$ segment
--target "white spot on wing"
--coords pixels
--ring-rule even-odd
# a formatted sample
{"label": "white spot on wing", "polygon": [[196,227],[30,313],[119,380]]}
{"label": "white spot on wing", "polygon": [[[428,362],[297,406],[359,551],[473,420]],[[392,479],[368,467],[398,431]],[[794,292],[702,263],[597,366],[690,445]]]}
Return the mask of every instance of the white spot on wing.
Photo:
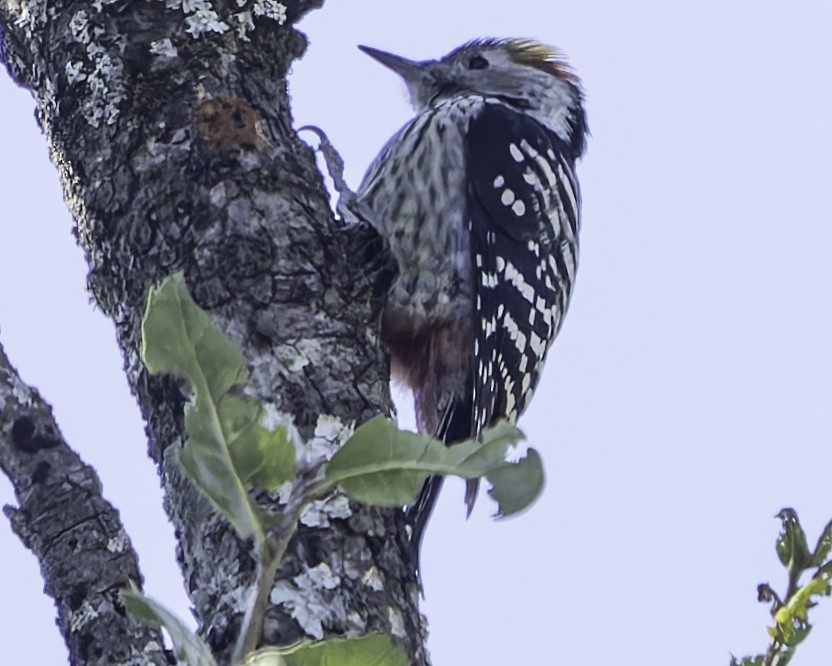
{"label": "white spot on wing", "polygon": [[498,282],[497,275],[493,273],[483,272],[481,275],[481,281],[483,286],[488,288],[492,288],[497,286]]}
{"label": "white spot on wing", "polygon": [[515,398],[513,392],[506,388],[506,410],[511,419],[515,408]]}
{"label": "white spot on wing", "polygon": [[526,348],[527,341],[527,337],[520,329],[509,313],[506,313],[503,324],[511,339],[520,353],[523,354]]}
{"label": "white spot on wing", "polygon": [[531,285],[527,283],[524,277],[514,266],[511,262],[506,262],[505,276],[507,280],[511,282],[515,288],[519,291],[522,297],[526,299],[530,303],[534,303],[534,289]]}
{"label": "white spot on wing", "polygon": [[571,244],[567,242],[563,242],[561,245],[561,249],[568,277],[569,284],[574,284],[575,262],[575,258],[573,253]]}
{"label": "white spot on wing", "polygon": [[515,197],[514,193],[511,189],[507,188],[502,192],[501,201],[503,205],[509,206],[515,201]]}
{"label": "white spot on wing", "polygon": [[537,358],[542,358],[546,350],[546,346],[544,342],[534,331],[530,332],[529,343],[532,351]]}
{"label": "white spot on wing", "polygon": [[577,225],[578,217],[578,205],[576,200],[571,178],[567,175],[562,166],[558,163],[558,174],[561,179],[568,198],[568,204],[575,219]]}
{"label": "white spot on wing", "polygon": [[516,216],[520,217],[524,215],[526,211],[525,205],[523,201],[519,199],[517,199],[512,206],[512,210]]}
{"label": "white spot on wing", "polygon": [[559,276],[559,272],[558,265],[556,259],[554,255],[550,254],[548,258],[549,264],[552,271],[555,276]]}
{"label": "white spot on wing", "polygon": [[[527,140],[523,139],[520,144],[523,151],[528,155],[533,158],[537,157],[539,154],[537,150],[529,144]],[[517,162],[522,161],[518,159]]]}

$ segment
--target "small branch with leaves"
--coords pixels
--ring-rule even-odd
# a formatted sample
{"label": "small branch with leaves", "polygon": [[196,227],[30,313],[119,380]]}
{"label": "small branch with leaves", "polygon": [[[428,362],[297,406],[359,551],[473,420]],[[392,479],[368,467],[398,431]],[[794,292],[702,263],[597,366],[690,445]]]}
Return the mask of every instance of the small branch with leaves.
{"label": "small branch with leaves", "polygon": [[[378,416],[357,427],[330,460],[309,460],[297,454],[305,447],[288,417],[280,417],[244,393],[248,373],[238,349],[191,299],[182,274],[175,274],[150,291],[142,328],[142,358],[150,373],[175,373],[186,380],[194,398],[184,414],[187,439],[178,459],[190,480],[232,524],[240,538],[252,540],[257,572],[232,659],[234,664],[278,664],[290,666],[373,664],[388,666],[405,666],[408,657],[390,636],[379,634],[257,649],[262,635],[263,621],[277,572],[304,509],[314,500],[325,498],[341,490],[354,500],[377,506],[403,506],[414,502],[425,479],[431,475],[455,475],[470,479],[486,477],[492,486],[489,492],[498,505],[497,517],[505,517],[525,510],[538,498],[545,483],[541,459],[535,449],[527,449],[524,456],[515,455],[514,447],[524,436],[515,426],[502,422],[484,431],[478,441],[466,441],[450,447],[427,436],[399,430],[391,419]],[[216,662],[207,644],[164,608],[135,589],[123,591],[125,603],[136,618],[167,630],[178,658],[191,666],[214,666]],[[256,501],[252,492],[269,497],[269,502]]]}
{"label": "small branch with leaves", "polygon": [[[786,666],[791,660],[798,645],[806,639],[812,627],[808,620],[808,611],[817,604],[815,597],[830,596],[832,577],[832,560],[828,559],[832,545],[832,520],[825,526],[813,551],[809,551],[805,533],[800,524],[797,514],[793,509],[784,508],[775,516],[781,520],[781,529],[776,544],[778,557],[788,573],[788,583],[786,593],[782,598],[766,583],[758,585],[758,601],[772,604],[771,613],[775,626],[767,628],[770,638],[769,648],[765,654],[741,659],[732,658],[730,666]],[[800,580],[810,573],[810,577],[802,586]]]}

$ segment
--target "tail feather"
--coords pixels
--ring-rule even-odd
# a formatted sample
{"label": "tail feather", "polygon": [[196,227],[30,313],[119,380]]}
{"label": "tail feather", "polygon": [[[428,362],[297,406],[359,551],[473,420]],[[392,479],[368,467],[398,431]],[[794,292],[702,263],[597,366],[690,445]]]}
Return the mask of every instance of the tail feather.
{"label": "tail feather", "polygon": [[467,513],[466,512],[466,517],[470,517],[478,495],[480,479],[468,479],[466,482],[465,501]]}
{"label": "tail feather", "polygon": [[[407,517],[412,529],[408,548],[412,567],[421,586],[420,561],[421,545],[427,525],[435,506],[444,481],[444,477],[432,476],[427,479],[422,487],[417,501],[407,509]],[[471,436],[471,399],[459,399],[452,402],[445,411],[437,430],[437,438],[449,445]],[[466,504],[470,515],[476,497],[479,481],[476,479],[466,482]]]}
{"label": "tail feather", "polygon": [[440,492],[444,482],[444,476],[432,476],[427,479],[422,487],[417,501],[407,509],[407,519],[411,526],[412,531],[409,539],[408,552],[411,566],[421,587],[420,557],[421,545],[427,525],[434,509]]}

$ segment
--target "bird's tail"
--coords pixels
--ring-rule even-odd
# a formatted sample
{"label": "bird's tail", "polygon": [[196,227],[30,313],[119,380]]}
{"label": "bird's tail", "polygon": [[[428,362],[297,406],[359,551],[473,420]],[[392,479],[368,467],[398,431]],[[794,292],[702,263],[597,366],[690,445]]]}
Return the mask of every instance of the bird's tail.
{"label": "bird's tail", "polygon": [[[444,481],[443,476],[430,476],[423,485],[417,501],[407,509],[407,518],[412,530],[409,542],[409,556],[414,571],[421,585],[420,570],[420,557],[421,545],[427,525],[433,511]],[[438,427],[436,436],[447,445],[469,438],[471,434],[471,418],[472,412],[470,399],[456,399],[448,406]],[[469,516],[472,511],[478,488],[479,479],[467,480],[465,498]]]}

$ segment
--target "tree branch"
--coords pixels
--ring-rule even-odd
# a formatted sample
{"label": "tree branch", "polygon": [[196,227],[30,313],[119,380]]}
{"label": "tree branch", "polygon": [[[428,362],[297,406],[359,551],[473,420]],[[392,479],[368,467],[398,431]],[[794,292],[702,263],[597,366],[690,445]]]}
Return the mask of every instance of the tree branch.
{"label": "tree branch", "polygon": [[119,597],[119,590],[131,581],[141,583],[137,558],[117,512],[102,496],[99,478],[63,440],[49,407],[35,390],[23,383],[0,344],[0,467],[12,483],[19,507],[5,506],[4,511],[17,535],[39,560],[47,594],[54,599],[58,612],[58,624],[72,657],[71,664],[167,664],[160,632],[141,625],[127,615]]}

